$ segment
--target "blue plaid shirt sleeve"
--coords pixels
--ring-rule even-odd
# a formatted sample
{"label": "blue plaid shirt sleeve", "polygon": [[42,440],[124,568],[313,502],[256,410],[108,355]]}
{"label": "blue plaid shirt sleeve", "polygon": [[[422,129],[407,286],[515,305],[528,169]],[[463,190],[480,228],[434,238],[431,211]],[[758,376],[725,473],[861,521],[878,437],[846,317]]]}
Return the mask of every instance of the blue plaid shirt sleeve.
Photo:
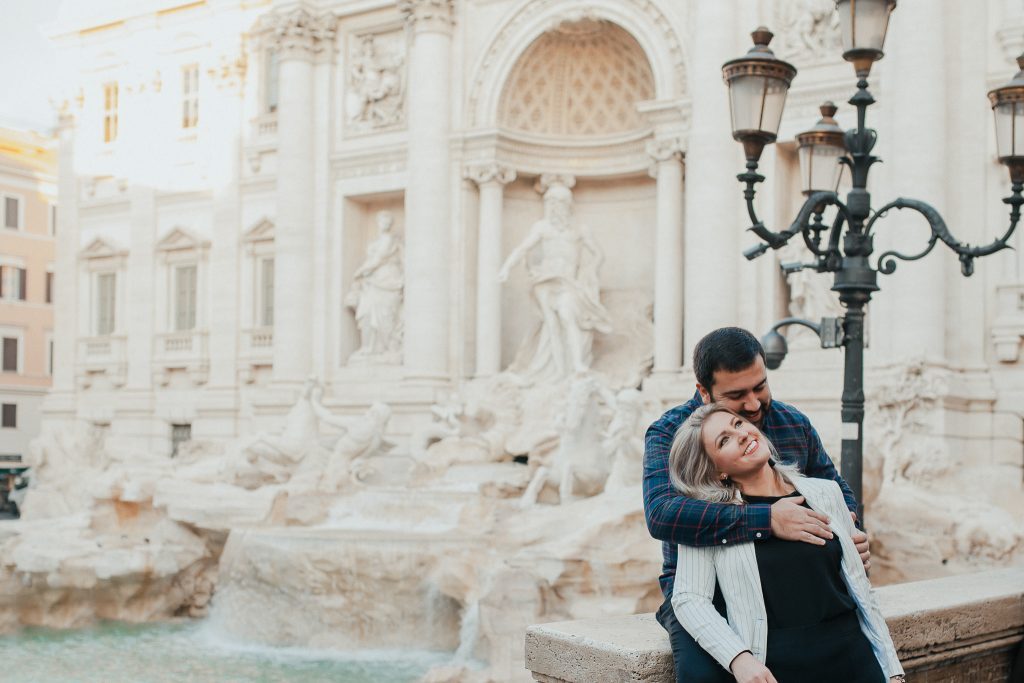
{"label": "blue plaid shirt sleeve", "polygon": [[654,538],[673,545],[706,546],[768,538],[770,531],[770,506],[757,504],[743,505],[716,503],[688,498],[676,490],[671,484],[668,465],[670,448],[676,430],[699,403],[692,401],[667,412],[663,417],[651,425],[646,434],[645,447],[643,488],[645,516],[649,532]]}

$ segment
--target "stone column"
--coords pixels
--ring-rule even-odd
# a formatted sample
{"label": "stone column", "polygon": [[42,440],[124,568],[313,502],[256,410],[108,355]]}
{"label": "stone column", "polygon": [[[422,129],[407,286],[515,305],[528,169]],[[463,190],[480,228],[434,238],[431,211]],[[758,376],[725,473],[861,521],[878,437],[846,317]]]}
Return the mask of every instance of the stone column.
{"label": "stone column", "polygon": [[516,172],[508,167],[493,163],[470,167],[466,173],[466,177],[476,183],[479,189],[479,204],[476,319],[476,377],[493,376],[501,371],[501,285],[497,277],[502,261],[503,205],[504,186],[516,178]]}
{"label": "stone column", "polygon": [[721,75],[721,64],[746,50],[737,50],[736,4],[733,0],[694,3],[693,25],[701,28],[695,32],[688,73],[691,75],[689,87],[692,104],[692,123],[687,144],[687,165],[690,170],[686,183],[684,276],[687,301],[684,312],[684,358],[689,359],[695,344],[703,335],[718,327],[737,324],[739,287],[737,281],[742,260],[739,245],[743,224],[738,219],[742,203],[742,189],[735,177],[743,168],[739,145],[731,139],[728,97]]}
{"label": "stone column", "polygon": [[58,112],[58,181],[57,238],[55,242],[54,305],[54,345],[52,389],[45,400],[44,412],[74,410],[75,373],[78,337],[78,266],[77,253],[79,249],[78,218],[78,202],[75,160],[75,120],[68,102]]}
{"label": "stone column", "polygon": [[[933,37],[944,34],[945,12],[940,3],[905,2],[893,12],[885,47],[886,57],[871,73],[871,91],[884,106],[869,108],[867,126],[878,126],[881,150],[874,152],[886,162],[872,169],[875,190],[871,199],[874,209],[896,197],[911,197],[928,202],[947,218],[947,157],[951,146],[942,143],[951,134],[946,124],[947,49]],[[914,354],[940,363],[945,357],[946,331],[947,282],[958,288],[965,285],[960,279],[958,262],[952,252],[940,243],[925,259],[913,262],[898,261],[895,274],[879,277],[880,292],[874,295],[872,317],[882,323],[871,326],[872,342],[878,357],[891,361]],[[893,211],[874,226],[876,256],[894,246],[903,253],[917,253],[927,244],[928,231],[922,217],[909,211]],[[961,240],[974,241],[974,236],[963,234],[964,228],[951,222],[951,229]],[[905,112],[925,112],[908,120]]]}
{"label": "stone column", "polygon": [[241,45],[225,46],[215,65],[204,73],[212,87],[207,89],[208,97],[200,105],[202,145],[209,153],[208,177],[213,189],[213,225],[207,263],[203,266],[205,285],[198,293],[209,306],[199,321],[208,332],[208,372],[207,389],[200,398],[201,423],[193,426],[193,437],[229,437],[234,435],[234,416],[237,409],[238,359],[238,342],[240,330],[239,287],[253,287],[252,282],[240,279],[241,198],[239,185],[241,170],[242,90],[246,67]]}
{"label": "stone column", "polygon": [[677,372],[682,364],[684,307],[683,302],[684,270],[683,233],[683,173],[681,143],[678,139],[651,140],[646,148],[653,161],[649,174],[657,180],[657,222],[654,259],[655,267],[654,296],[654,372]]}
{"label": "stone column", "polygon": [[277,213],[274,236],[274,384],[296,386],[304,381],[312,367],[313,329],[312,289],[314,284],[313,275],[313,175],[315,149],[313,142],[313,63],[316,53],[333,43],[336,20],[332,15],[315,16],[301,8],[289,12],[267,15],[264,24],[269,46],[277,51],[282,86],[277,109]]}
{"label": "stone column", "polygon": [[415,377],[439,379],[447,377],[449,366],[450,251],[452,182],[450,163],[450,79],[451,40],[454,17],[453,0],[399,0],[398,5],[411,29],[412,39],[408,59],[408,183],[405,195],[405,337],[403,356],[407,373]]}

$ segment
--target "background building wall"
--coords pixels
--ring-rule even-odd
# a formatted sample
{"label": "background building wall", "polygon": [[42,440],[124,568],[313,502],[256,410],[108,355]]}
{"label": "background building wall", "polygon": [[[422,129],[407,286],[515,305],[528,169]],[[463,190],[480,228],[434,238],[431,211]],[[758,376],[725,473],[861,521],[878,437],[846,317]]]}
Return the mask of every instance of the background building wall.
{"label": "background building wall", "polygon": [[[48,278],[53,277],[56,198],[54,140],[32,133],[5,129],[0,131],[0,196],[4,198],[3,219],[0,229],[0,275],[3,279],[0,301],[0,327],[3,337],[17,340],[17,368],[0,374],[0,403],[15,406],[15,426],[0,428],[0,455],[27,455],[29,442],[40,433],[40,405],[51,382],[51,343],[53,339],[52,284],[48,285]],[[16,228],[8,220],[9,198],[17,202]],[[21,292],[19,270],[25,270],[25,291]]]}

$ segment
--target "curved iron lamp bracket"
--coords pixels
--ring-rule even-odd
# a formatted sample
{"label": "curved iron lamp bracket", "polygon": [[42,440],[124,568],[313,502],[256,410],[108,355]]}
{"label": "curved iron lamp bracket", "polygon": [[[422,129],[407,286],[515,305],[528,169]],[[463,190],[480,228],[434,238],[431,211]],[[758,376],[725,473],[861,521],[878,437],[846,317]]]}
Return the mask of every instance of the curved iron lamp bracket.
{"label": "curved iron lamp bracket", "polygon": [[[757,161],[747,162],[747,172],[737,175],[737,179],[745,184],[744,196],[751,224],[748,229],[761,239],[763,243],[747,249],[744,254],[750,260],[763,254],[769,249],[777,249],[785,245],[791,238],[800,232],[807,247],[820,260],[813,266],[820,271],[832,270],[838,267],[840,257],[838,245],[843,223],[852,220],[849,211],[835,192],[816,192],[808,196],[792,224],[785,230],[778,232],[770,230],[758,217],[754,203],[756,192],[756,184],[764,181],[765,177],[756,173]],[[838,214],[830,229],[828,246],[822,249],[811,236],[812,227],[810,221],[812,215],[819,214],[829,205],[837,206]]]}
{"label": "curved iron lamp bracket", "polygon": [[942,217],[934,207],[922,201],[911,199],[899,198],[884,206],[873,215],[866,227],[866,233],[870,233],[876,221],[883,217],[892,209],[910,209],[922,215],[929,224],[931,235],[925,248],[916,254],[907,255],[894,250],[886,251],[879,256],[876,265],[878,272],[887,275],[894,273],[897,266],[896,260],[913,261],[925,257],[940,240],[960,257],[962,275],[971,276],[974,271],[974,259],[992,254],[1010,247],[1007,242],[1015,230],[1020,218],[1020,208],[1024,201],[1021,192],[1021,187],[1014,184],[1014,194],[1002,200],[1011,206],[1010,225],[1001,237],[986,245],[976,246],[961,242],[952,235]]}

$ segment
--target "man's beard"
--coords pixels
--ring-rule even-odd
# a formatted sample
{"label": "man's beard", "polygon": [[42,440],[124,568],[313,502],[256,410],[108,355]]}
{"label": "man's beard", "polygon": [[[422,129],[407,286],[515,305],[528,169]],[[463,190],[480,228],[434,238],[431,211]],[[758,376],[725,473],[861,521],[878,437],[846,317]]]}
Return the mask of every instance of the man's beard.
{"label": "man's beard", "polygon": [[737,411],[741,417],[746,419],[757,427],[761,428],[771,404],[771,399],[769,398],[767,402],[762,403],[759,410],[753,413],[741,410]]}

